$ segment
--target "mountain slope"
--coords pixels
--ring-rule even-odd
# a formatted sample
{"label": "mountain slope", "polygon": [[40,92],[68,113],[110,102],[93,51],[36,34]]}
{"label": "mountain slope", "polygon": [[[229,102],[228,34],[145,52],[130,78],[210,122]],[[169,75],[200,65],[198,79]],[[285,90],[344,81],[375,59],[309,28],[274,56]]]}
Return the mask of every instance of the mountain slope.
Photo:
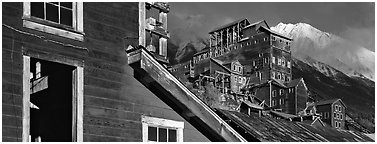
{"label": "mountain slope", "polygon": [[310,57],[316,60],[327,64],[337,69],[350,76],[358,76],[362,75],[374,81],[374,72],[375,74],[374,66],[375,62],[374,61],[375,53],[363,47],[358,46],[350,42],[335,35],[323,32],[313,27],[308,24],[303,23],[293,24],[286,24],[280,23],[276,26],[270,28],[273,30],[288,36],[292,37],[294,40],[291,47],[292,53],[293,56],[305,62],[307,57]]}
{"label": "mountain slope", "polygon": [[362,79],[362,80],[358,77],[350,77],[335,69],[328,65],[314,60],[309,58],[304,62],[298,59],[293,58],[292,62],[293,66],[292,70],[293,78],[298,78],[303,77],[309,89],[311,95],[314,99],[318,101],[327,99],[340,98],[344,101],[347,107],[347,113],[356,119],[355,120],[372,131],[374,131],[374,117],[375,99],[374,82],[367,79]]}

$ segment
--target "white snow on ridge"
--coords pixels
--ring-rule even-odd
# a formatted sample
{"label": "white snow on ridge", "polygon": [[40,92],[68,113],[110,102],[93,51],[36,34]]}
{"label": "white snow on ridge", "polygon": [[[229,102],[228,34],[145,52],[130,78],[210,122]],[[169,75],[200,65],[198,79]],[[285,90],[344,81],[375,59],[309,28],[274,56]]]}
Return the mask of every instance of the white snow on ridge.
{"label": "white snow on ridge", "polygon": [[[354,44],[338,36],[321,31],[315,28],[308,24],[302,23],[292,24],[288,24],[280,23],[270,29],[293,38],[292,46],[291,48],[293,56],[301,60],[306,61],[306,56],[329,65],[342,72],[350,76],[358,76],[361,74],[374,82],[375,63],[375,59],[374,61],[375,53],[363,47]],[[328,71],[324,71],[320,66],[312,65],[318,69],[325,74],[329,76],[333,72]]]}

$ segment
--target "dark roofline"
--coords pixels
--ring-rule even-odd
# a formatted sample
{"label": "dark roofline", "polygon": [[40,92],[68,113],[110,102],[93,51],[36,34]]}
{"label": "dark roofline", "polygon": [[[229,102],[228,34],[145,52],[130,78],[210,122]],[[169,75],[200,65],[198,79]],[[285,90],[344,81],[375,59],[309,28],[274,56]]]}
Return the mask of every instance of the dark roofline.
{"label": "dark roofline", "polygon": [[227,67],[224,66],[220,63],[217,61],[221,61],[213,58],[211,58],[209,59],[215,62],[215,63],[226,70],[231,73],[231,69],[230,71]]}
{"label": "dark roofline", "polygon": [[210,31],[209,34],[212,34],[214,32],[227,27],[234,25],[244,20],[247,20],[245,21],[249,22],[247,18],[242,18],[240,19],[239,19],[230,23],[217,27]]}
{"label": "dark roofline", "polygon": [[266,21],[265,20],[261,20],[259,21],[258,21],[249,25],[246,26],[242,29],[247,29],[248,28],[256,25],[262,23],[260,22],[264,22],[270,30],[270,27]]}
{"label": "dark roofline", "polygon": [[334,103],[337,101],[340,101],[347,109],[347,107],[343,101],[339,98],[337,99],[333,99],[317,102],[315,104],[316,106],[321,105],[333,104]]}
{"label": "dark roofline", "polygon": [[200,51],[194,54],[193,56],[197,56],[198,55],[209,51],[210,49],[210,47],[206,47],[204,48]]}

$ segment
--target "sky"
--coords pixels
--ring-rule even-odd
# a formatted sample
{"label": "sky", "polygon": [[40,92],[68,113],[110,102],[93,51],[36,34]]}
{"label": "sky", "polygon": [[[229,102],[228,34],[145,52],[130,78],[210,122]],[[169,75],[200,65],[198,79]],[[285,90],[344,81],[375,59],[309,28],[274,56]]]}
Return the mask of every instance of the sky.
{"label": "sky", "polygon": [[281,22],[286,23],[307,23],[320,30],[334,34],[351,41],[370,50],[375,51],[375,4],[371,2],[358,3],[354,2],[321,3],[317,3],[275,2],[208,2],[204,3],[198,2],[170,2],[170,11],[168,15],[168,28],[171,34],[182,39],[195,39],[192,37],[208,37],[208,32],[214,28],[242,18],[246,18],[252,23],[261,20],[266,20],[271,27],[276,25]]}

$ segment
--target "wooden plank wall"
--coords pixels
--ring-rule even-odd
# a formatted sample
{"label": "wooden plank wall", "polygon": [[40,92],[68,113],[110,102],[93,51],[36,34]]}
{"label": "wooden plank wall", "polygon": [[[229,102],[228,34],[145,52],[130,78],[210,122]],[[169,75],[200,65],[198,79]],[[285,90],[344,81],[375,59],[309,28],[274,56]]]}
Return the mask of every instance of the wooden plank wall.
{"label": "wooden plank wall", "polygon": [[[3,23],[19,30],[43,36],[52,40],[81,47],[87,48],[88,51],[47,42],[39,38],[18,33],[8,28],[3,25],[3,42],[2,57],[3,70],[2,119],[3,141],[21,141],[22,129],[22,56],[24,54],[34,57],[39,56],[50,59],[60,57],[84,62],[84,141],[142,141],[141,122],[141,115],[145,115],[162,118],[181,121],[185,121],[184,136],[184,141],[207,141],[209,140],[205,137],[168,106],[141,84],[133,77],[133,69],[128,66],[126,54],[124,50],[129,44],[137,42],[137,39],[131,39],[138,37],[138,3],[90,3],[84,3],[84,41],[82,42],[68,39],[25,28],[22,27],[22,3],[3,3]],[[124,37],[129,37],[129,39],[124,39]]]}

